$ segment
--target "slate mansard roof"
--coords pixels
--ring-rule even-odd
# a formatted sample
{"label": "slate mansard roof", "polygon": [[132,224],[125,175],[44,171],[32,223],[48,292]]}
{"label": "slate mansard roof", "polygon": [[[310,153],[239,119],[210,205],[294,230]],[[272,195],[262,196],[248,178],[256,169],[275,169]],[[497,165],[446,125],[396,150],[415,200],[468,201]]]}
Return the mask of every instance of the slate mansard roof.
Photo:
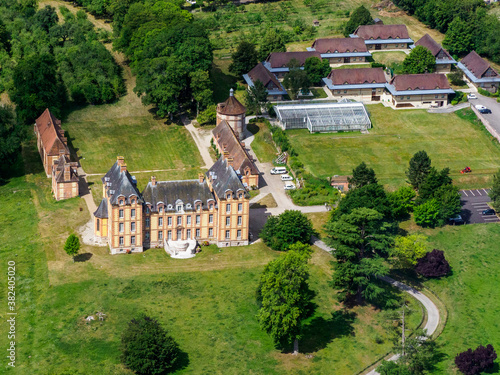
{"label": "slate mansard roof", "polygon": [[[79,178],[76,171],[78,164],[75,162],[70,162],[69,158],[65,155],[61,155],[59,159],[57,159],[54,163],[55,178],[57,183],[74,182],[78,182]],[[69,180],[65,180],[64,175],[64,169],[69,167],[70,176]]]}
{"label": "slate mansard roof", "polygon": [[117,200],[119,196],[123,196],[126,202],[130,204],[130,197],[135,195],[140,203],[142,203],[141,196],[136,186],[135,182],[130,174],[127,170],[122,171],[119,162],[117,161],[106,174],[101,180],[106,187],[107,191],[107,196],[110,200],[110,204],[117,204]]}
{"label": "slate mansard roof", "polygon": [[208,201],[213,200],[215,203],[215,198],[205,181],[201,182],[198,180],[181,180],[179,181],[160,181],[154,184],[150,181],[142,193],[145,203],[152,206],[152,211],[156,211],[157,203],[163,203],[166,210],[175,210],[177,202],[181,201],[185,209],[195,209],[195,203],[199,201],[202,203],[202,208],[208,208]]}
{"label": "slate mansard roof", "polygon": [[244,192],[246,197],[249,198],[249,196],[239,177],[231,166],[228,165],[227,161],[222,156],[213,165],[206,174],[207,177],[211,182],[213,190],[220,200],[224,200],[226,196],[226,192],[231,191],[234,199],[236,197],[236,193],[240,190]]}
{"label": "slate mansard roof", "polygon": [[94,216],[97,218],[108,218],[108,214],[107,199],[105,198],[103,198],[100,203],[97,209],[94,213]]}

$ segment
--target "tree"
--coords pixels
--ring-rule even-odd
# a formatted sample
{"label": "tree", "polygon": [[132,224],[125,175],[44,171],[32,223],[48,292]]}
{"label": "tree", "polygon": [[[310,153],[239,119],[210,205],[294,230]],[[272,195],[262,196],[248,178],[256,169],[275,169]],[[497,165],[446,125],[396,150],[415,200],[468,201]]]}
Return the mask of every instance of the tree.
{"label": "tree", "polygon": [[192,92],[193,98],[196,103],[197,113],[197,117],[200,110],[203,110],[209,106],[212,102],[212,97],[213,93],[211,88],[212,84],[209,77],[208,71],[198,70],[188,74],[191,80],[190,87]]}
{"label": "tree", "polygon": [[402,186],[393,192],[387,193],[387,198],[389,203],[391,207],[393,217],[397,219],[403,219],[407,218],[412,211],[415,205],[414,199],[416,196],[416,194],[412,187],[408,186]]}
{"label": "tree", "polygon": [[418,190],[421,184],[425,181],[427,176],[430,171],[431,165],[431,160],[425,151],[419,151],[413,156],[409,163],[409,169],[405,172],[410,184],[414,187],[414,189]]}
{"label": "tree", "polygon": [[175,341],[159,323],[157,320],[145,315],[141,315],[130,321],[121,338],[121,349],[122,353],[121,358],[124,365],[138,374],[150,375],[151,374],[164,374],[172,372],[179,367],[179,359],[181,352],[178,345]]}
{"label": "tree", "polygon": [[468,350],[457,355],[455,359],[455,363],[461,372],[466,375],[478,375],[483,372],[493,367],[494,361],[497,357],[497,355],[492,345],[489,344],[485,347],[481,345],[473,351],[469,348]]}
{"label": "tree", "polygon": [[362,5],[353,11],[349,20],[345,26],[343,34],[346,38],[356,30],[358,26],[363,25],[368,25],[373,24],[373,19],[370,14],[369,10]]}
{"label": "tree", "polygon": [[377,368],[377,372],[381,375],[414,375],[410,371],[407,366],[401,363],[394,361],[386,361],[384,360],[381,365]]}
{"label": "tree", "polygon": [[317,85],[321,84],[322,78],[327,77],[331,70],[328,59],[321,59],[317,57],[310,57],[305,60],[304,69],[308,76],[312,84]]}
{"label": "tree", "polygon": [[48,32],[50,28],[58,23],[58,17],[55,8],[47,4],[43,9],[38,10],[34,17],[34,24],[40,27],[46,32]]}
{"label": "tree", "polygon": [[259,321],[262,328],[271,335],[275,343],[282,347],[294,343],[294,354],[298,354],[298,343],[302,328],[302,322],[312,314],[313,310],[311,301],[314,295],[308,287],[309,271],[307,263],[310,256],[307,251],[292,250],[272,261],[267,265],[262,273],[257,293],[261,307],[258,314]]}
{"label": "tree", "polygon": [[430,227],[432,228],[436,226],[440,223],[440,217],[441,205],[437,199],[430,199],[415,207],[414,212],[414,216],[416,224],[423,227]]}
{"label": "tree", "polygon": [[64,246],[64,249],[67,254],[72,257],[73,261],[73,263],[76,255],[77,255],[80,248],[80,242],[78,237],[74,234],[70,234],[70,235],[67,239]]}
{"label": "tree", "polygon": [[418,259],[424,257],[428,250],[427,238],[423,235],[419,234],[413,234],[406,236],[399,236],[395,238],[392,254],[395,258],[395,262],[399,267],[404,268],[412,268],[417,265]]}
{"label": "tree", "polygon": [[436,61],[434,56],[428,48],[421,46],[416,46],[405,59],[403,62],[403,73],[408,74],[412,74],[431,73],[435,71]]}
{"label": "tree", "polygon": [[306,71],[300,68],[298,61],[292,58],[287,65],[289,68],[289,72],[285,74],[283,81],[284,86],[290,94],[291,98],[293,99],[297,98],[300,93],[307,93],[311,85],[311,82],[308,75]]}
{"label": "tree", "polygon": [[275,52],[286,52],[285,39],[283,33],[280,29],[273,28],[269,28],[266,32],[263,38],[262,37],[259,53],[259,60],[261,61],[265,60],[270,53]]}
{"label": "tree", "polygon": [[445,258],[444,253],[445,252],[435,249],[434,250],[425,254],[422,258],[418,259],[417,264],[415,269],[417,273],[425,277],[438,278],[445,276],[449,273],[451,269],[448,263]]}
{"label": "tree", "polygon": [[297,242],[306,243],[310,243],[311,236],[315,234],[311,220],[306,216],[297,210],[287,210],[277,216],[270,216],[261,231],[260,236],[266,245],[270,246],[273,250],[284,251],[288,250],[290,246]]}
{"label": "tree", "polygon": [[368,168],[364,161],[359,165],[353,169],[353,176],[348,179],[349,184],[356,188],[362,187],[369,184],[376,184],[377,181],[374,170],[372,168]]}
{"label": "tree", "polygon": [[216,107],[217,106],[213,105],[208,107],[208,108],[198,114],[197,118],[197,122],[201,125],[211,124],[215,125],[217,112],[216,111]]}
{"label": "tree", "polygon": [[373,209],[381,213],[388,219],[392,217],[392,212],[390,203],[383,187],[377,183],[372,183],[356,189],[351,189],[340,202],[337,208],[333,213],[332,218],[334,221],[339,219],[342,215],[351,213],[354,209],[363,207]]}
{"label": "tree", "polygon": [[21,127],[16,124],[13,109],[9,106],[0,105],[0,171],[5,170],[17,160],[17,156],[16,154],[19,150],[21,146],[22,132]]}
{"label": "tree", "polygon": [[440,225],[444,225],[449,218],[453,218],[461,212],[462,206],[461,202],[461,198],[458,187],[448,184],[449,185],[444,185],[437,189],[433,196],[440,202],[440,217],[441,221]]}
{"label": "tree", "polygon": [[66,89],[62,83],[59,75],[57,72],[57,65],[55,59],[50,54],[43,54],[29,57],[20,60],[13,73],[13,88],[9,94],[10,98],[16,105],[16,113],[18,121],[31,124],[47,107],[58,118],[61,114],[61,110],[67,99]]}
{"label": "tree", "polygon": [[268,93],[266,88],[260,80],[256,80],[253,86],[250,86],[248,90],[246,90],[245,95],[245,102],[248,109],[257,114],[261,114],[261,108],[267,103],[268,99]]}
{"label": "tree", "polygon": [[232,62],[229,67],[229,71],[239,77],[243,74],[247,73],[258,63],[257,52],[254,44],[250,42],[246,41],[241,41],[238,46],[236,50],[232,55]]}
{"label": "tree", "polygon": [[451,84],[456,86],[460,86],[465,85],[465,82],[463,78],[463,73],[461,70],[457,69],[458,70],[453,71],[447,75],[448,79],[449,79]]}
{"label": "tree", "polygon": [[492,201],[493,206],[496,211],[500,211],[500,169],[493,177],[493,185],[490,191],[489,190],[489,195]]}
{"label": "tree", "polygon": [[446,32],[445,37],[443,41],[443,46],[453,55],[462,56],[473,50],[475,46],[474,43],[474,28],[475,28],[473,20],[466,21],[461,19],[460,17],[455,17],[449,25],[448,29]]}
{"label": "tree", "polygon": [[375,210],[363,207],[354,209],[351,213],[342,215],[338,221],[329,221],[325,227],[328,235],[325,241],[329,246],[335,249],[333,254],[337,261],[333,265],[334,271],[331,284],[333,288],[339,290],[339,298],[344,301],[354,298],[359,302],[363,299],[374,302],[384,295],[385,289],[379,285],[379,277],[388,274],[388,269],[384,262],[392,243],[392,238],[389,234],[388,227],[383,220],[383,215]]}
{"label": "tree", "polygon": [[420,185],[419,190],[419,197],[418,197],[420,201],[432,198],[433,197],[438,197],[436,193],[440,188],[447,185],[451,185],[452,180],[449,176],[449,168],[445,168],[439,171],[432,166],[424,182]]}
{"label": "tree", "polygon": [[6,26],[4,22],[0,18],[0,51],[2,48],[6,50],[4,51],[10,52],[11,46],[11,35]]}

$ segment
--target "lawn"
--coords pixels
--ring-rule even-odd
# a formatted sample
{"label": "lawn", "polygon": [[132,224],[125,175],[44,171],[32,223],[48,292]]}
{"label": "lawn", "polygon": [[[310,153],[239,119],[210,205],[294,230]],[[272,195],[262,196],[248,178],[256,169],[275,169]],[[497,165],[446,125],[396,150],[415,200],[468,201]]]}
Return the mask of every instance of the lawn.
{"label": "lawn", "polygon": [[497,351],[500,347],[500,323],[498,319],[500,312],[500,256],[498,243],[500,236],[500,226],[496,224],[478,224],[455,227],[447,227],[432,231],[429,239],[433,247],[444,251],[452,269],[452,275],[439,280],[428,280],[423,284],[435,293],[448,308],[448,319],[444,330],[437,340],[447,357],[439,365],[439,373],[455,374],[454,359],[457,354],[470,348],[475,348],[479,345],[492,344]]}
{"label": "lawn", "polygon": [[277,156],[277,152],[273,142],[271,133],[269,129],[264,122],[256,122],[248,124],[248,130],[255,135],[254,139],[251,144],[251,148],[261,163],[273,163]]}
{"label": "lawn", "polygon": [[403,62],[407,55],[402,51],[382,52],[377,52],[372,52],[372,55],[375,62],[383,64],[387,66],[390,66],[395,63],[399,63]]}
{"label": "lawn", "polygon": [[[302,354],[296,357],[276,351],[269,336],[260,330],[256,316],[258,308],[254,295],[263,266],[279,254],[260,243],[245,247],[217,249],[213,247],[205,248],[197,257],[187,260],[170,259],[162,249],[150,250],[142,254],[110,256],[107,249],[83,245],[75,263],[63,252],[63,244],[69,234],[88,221],[89,215],[83,200],[78,198],[57,202],[51,198],[50,181],[41,172],[12,179],[0,188],[0,238],[3,244],[0,258],[6,273],[7,261],[15,260],[17,273],[17,374],[69,373],[74,374],[130,374],[119,362],[120,335],[128,321],[138,312],[145,312],[158,318],[189,356],[189,364],[181,373],[267,374],[312,373],[344,374],[358,372],[391,349],[391,334],[388,330],[389,314],[364,305],[345,312],[336,300],[334,291],[328,286],[331,256],[320,249],[314,252],[311,262],[311,287],[317,294],[315,315],[308,321],[301,347]],[[98,311],[106,313],[106,321],[86,323],[83,318]],[[421,321],[416,304],[413,327]],[[0,335],[0,345],[7,348],[7,335]],[[6,307],[6,293],[1,292],[0,303]]]}
{"label": "lawn", "polygon": [[[425,150],[437,168],[449,167],[451,176],[460,188],[472,188],[489,186],[491,175],[497,171],[500,165],[500,147],[492,141],[482,126],[468,118],[461,118],[456,114],[431,114],[423,110],[395,110],[378,105],[367,105],[373,125],[368,134],[352,133],[336,133],[310,134],[307,130],[287,131],[292,145],[297,152],[307,171],[318,177],[324,178],[334,175],[344,175],[352,173],[352,169],[364,161],[375,170],[378,180],[392,190],[405,183],[405,171],[413,154],[420,150]],[[459,171],[469,165],[474,172],[468,175],[462,175]]]}

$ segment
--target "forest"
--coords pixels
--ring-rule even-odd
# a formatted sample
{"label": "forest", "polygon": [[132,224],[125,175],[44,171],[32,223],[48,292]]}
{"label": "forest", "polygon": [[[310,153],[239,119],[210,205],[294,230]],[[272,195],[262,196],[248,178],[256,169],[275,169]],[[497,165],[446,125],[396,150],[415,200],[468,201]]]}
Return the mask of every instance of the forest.
{"label": "forest", "polygon": [[395,4],[425,24],[446,34],[443,44],[453,56],[462,57],[473,50],[482,56],[489,58],[495,62],[500,63],[500,20],[495,16],[488,13],[488,9],[483,0],[394,0]]}

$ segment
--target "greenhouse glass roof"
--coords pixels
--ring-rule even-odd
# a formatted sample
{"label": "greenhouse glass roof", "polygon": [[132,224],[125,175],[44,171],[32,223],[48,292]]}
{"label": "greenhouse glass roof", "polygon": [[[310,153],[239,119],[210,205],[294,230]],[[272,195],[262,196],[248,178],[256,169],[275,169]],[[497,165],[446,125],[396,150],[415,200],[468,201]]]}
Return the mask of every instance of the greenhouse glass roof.
{"label": "greenhouse glass roof", "polygon": [[276,113],[279,121],[283,129],[300,129],[305,128],[312,132],[352,131],[357,130],[365,130],[371,128],[371,122],[368,114],[363,104],[358,102],[346,102],[342,103],[319,103],[280,105],[274,107]]}

